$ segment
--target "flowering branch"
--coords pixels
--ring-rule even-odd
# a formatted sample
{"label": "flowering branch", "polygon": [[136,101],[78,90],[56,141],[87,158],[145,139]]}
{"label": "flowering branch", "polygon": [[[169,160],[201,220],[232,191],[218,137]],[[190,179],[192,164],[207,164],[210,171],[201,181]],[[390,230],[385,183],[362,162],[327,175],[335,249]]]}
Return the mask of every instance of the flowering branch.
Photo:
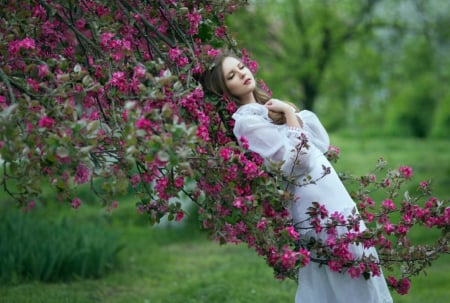
{"label": "flowering branch", "polygon": [[[197,205],[201,228],[209,231],[211,237],[221,243],[246,243],[265,259],[277,278],[295,278],[300,268],[311,262],[320,262],[333,270],[346,272],[353,277],[378,275],[380,264],[385,268],[405,265],[400,278],[388,277],[388,283],[403,294],[409,287],[409,276],[419,273],[440,255],[448,253],[449,202],[432,196],[428,183],[422,183],[418,195],[401,195],[400,191],[413,172],[407,167],[391,170],[380,180],[372,173],[358,178],[342,175],[343,179],[360,186],[353,194],[361,213],[331,214],[319,203],[310,208],[310,219],[295,227],[287,207],[293,198],[286,185],[305,186],[327,177],[330,168],[323,167],[323,174],[315,179],[308,177],[302,183],[282,173],[280,162],[268,168],[260,156],[249,151],[245,138],[234,139],[231,115],[236,111],[236,105],[219,96],[206,95],[198,81],[218,51],[215,47],[230,47],[241,53],[244,62],[255,65],[245,50],[239,50],[236,42],[228,35],[224,17],[246,4],[246,0],[214,1],[81,1],[78,8],[72,2],[32,0],[23,5],[18,0],[2,6],[6,17],[13,16],[15,22],[3,22],[0,33],[4,40],[0,45],[0,55],[3,65],[0,71],[0,156],[3,161],[2,188],[26,211],[46,201],[41,195],[42,184],[49,183],[60,199],[76,210],[84,204],[77,190],[86,185],[111,209],[117,206],[119,199],[133,191],[138,201],[136,210],[148,218],[149,223],[158,223],[163,217],[180,222],[186,213],[181,204],[188,199]],[[413,245],[408,233],[418,225],[441,232],[433,245]],[[377,248],[380,257],[352,258],[347,252],[352,245]],[[312,242],[302,234],[310,231],[330,233],[326,240]],[[307,145],[303,140],[297,149],[295,163],[300,164]],[[338,160],[339,150],[333,146],[325,155],[332,162]],[[385,199],[375,202],[370,195],[385,191]],[[367,223],[367,231],[358,230],[358,225]]]}

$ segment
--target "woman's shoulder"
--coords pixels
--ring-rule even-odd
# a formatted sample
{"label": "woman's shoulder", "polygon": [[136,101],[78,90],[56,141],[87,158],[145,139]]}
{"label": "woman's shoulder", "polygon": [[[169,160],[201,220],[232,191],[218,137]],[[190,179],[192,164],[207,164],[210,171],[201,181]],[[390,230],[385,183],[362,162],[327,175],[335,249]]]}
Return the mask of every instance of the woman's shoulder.
{"label": "woman's shoulder", "polygon": [[307,116],[315,115],[315,113],[309,110],[303,109],[304,110],[300,110],[298,113],[301,115],[306,117]]}
{"label": "woman's shoulder", "polygon": [[317,120],[318,118],[316,114],[312,111],[308,110],[302,110],[298,112],[298,114],[302,120]]}
{"label": "woman's shoulder", "polygon": [[268,111],[266,107],[265,106],[258,103],[249,103],[251,104],[247,104],[240,106],[232,116],[234,120],[245,118],[246,119],[250,118],[259,117],[264,119],[268,119]]}

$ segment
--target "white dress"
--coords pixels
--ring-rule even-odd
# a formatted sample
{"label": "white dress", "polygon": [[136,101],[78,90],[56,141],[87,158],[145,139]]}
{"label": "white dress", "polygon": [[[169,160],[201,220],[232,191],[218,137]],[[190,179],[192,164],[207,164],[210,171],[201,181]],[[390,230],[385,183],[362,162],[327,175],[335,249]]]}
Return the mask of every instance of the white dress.
{"label": "white dress", "polygon": [[[305,213],[312,202],[317,201],[324,205],[330,214],[337,211],[347,216],[356,206],[346,189],[324,154],[328,150],[329,144],[328,134],[315,114],[306,110],[301,111],[297,114],[303,122],[303,128],[294,128],[283,125],[274,125],[268,116],[268,111],[266,107],[257,103],[251,103],[240,107],[232,116],[235,121],[234,134],[238,140],[243,136],[248,140],[250,150],[260,154],[266,162],[275,161],[283,161],[282,170],[288,176],[293,171],[299,183],[308,174],[315,180],[323,174],[323,165],[331,168],[331,172],[314,184],[293,187],[294,196],[299,198],[291,203],[290,212],[294,223],[299,223],[296,227],[306,227],[310,223],[304,222],[309,216]],[[330,270],[328,266],[321,266],[317,263],[312,262],[299,270],[299,281],[295,299],[295,303],[384,303],[393,302],[390,293],[383,275],[366,280],[362,278],[353,278],[347,273],[339,273]],[[300,163],[294,164],[297,153],[295,147],[300,141],[299,136],[302,132],[306,136],[310,146],[300,158]],[[374,248],[367,249],[354,245],[351,250],[355,257],[371,254],[377,256]],[[300,233],[304,235],[306,230],[298,229]],[[309,230],[308,235],[315,232]],[[365,228],[362,222],[361,230]],[[321,235],[314,234],[317,238]]]}

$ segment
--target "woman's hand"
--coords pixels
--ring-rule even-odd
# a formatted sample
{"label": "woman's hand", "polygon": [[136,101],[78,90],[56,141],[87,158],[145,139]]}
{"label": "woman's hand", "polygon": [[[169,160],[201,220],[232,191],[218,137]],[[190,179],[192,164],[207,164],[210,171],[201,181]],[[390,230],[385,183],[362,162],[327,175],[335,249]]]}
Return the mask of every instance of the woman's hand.
{"label": "woman's hand", "polygon": [[295,114],[296,108],[291,105],[290,104],[277,99],[271,99],[265,103],[266,108],[270,111],[276,112],[283,113],[285,117],[287,126],[300,128],[303,127],[303,121]]}
{"label": "woman's hand", "polygon": [[270,111],[278,112],[286,114],[287,113],[291,113],[295,111],[295,109],[290,105],[289,104],[277,99],[271,99],[265,103],[266,108]]}

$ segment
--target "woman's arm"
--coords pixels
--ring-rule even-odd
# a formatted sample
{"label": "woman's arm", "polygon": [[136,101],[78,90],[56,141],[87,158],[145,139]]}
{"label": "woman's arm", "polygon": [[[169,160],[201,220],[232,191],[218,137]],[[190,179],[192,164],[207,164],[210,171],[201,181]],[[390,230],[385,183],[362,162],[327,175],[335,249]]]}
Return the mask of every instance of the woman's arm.
{"label": "woman's arm", "polygon": [[234,133],[238,140],[243,136],[248,141],[250,150],[259,154],[265,159],[270,162],[282,162],[282,170],[288,177],[292,174],[299,175],[307,173],[311,166],[310,152],[304,147],[299,151],[297,147],[302,143],[301,135],[302,131],[297,117],[293,114],[294,120],[287,131],[287,133],[281,133],[278,128],[269,121],[259,116],[251,115],[242,116],[235,120]]}
{"label": "woman's arm", "polygon": [[328,149],[330,144],[330,140],[327,132],[315,113],[307,110],[304,110],[296,114],[301,117],[305,131],[309,134],[309,138],[310,142],[316,146],[324,154]]}

